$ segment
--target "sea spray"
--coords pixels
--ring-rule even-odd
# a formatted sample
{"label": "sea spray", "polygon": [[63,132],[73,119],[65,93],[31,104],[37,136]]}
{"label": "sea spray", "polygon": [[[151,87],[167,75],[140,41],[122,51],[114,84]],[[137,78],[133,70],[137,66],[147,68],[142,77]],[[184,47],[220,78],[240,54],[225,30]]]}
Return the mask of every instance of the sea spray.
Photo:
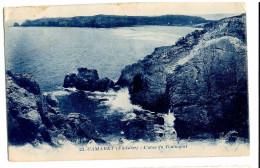
{"label": "sea spray", "polygon": [[155,130],[156,130],[155,132],[161,135],[159,138],[156,139],[161,140],[177,140],[177,135],[176,131],[174,127],[174,122],[175,118],[173,113],[169,112],[171,111],[169,109],[168,114],[163,114],[164,125],[161,125],[155,124]]}
{"label": "sea spray", "polygon": [[172,126],[174,126],[175,116],[174,118],[174,113],[171,113],[170,110],[168,110],[168,114],[164,115],[164,117],[165,125]]}
{"label": "sea spray", "polygon": [[[112,90],[112,89],[107,92],[102,92],[94,91],[96,92],[85,91],[81,92],[77,90],[72,88],[73,89],[65,89],[58,91],[53,92],[49,94],[51,94],[58,97],[61,101],[61,102],[67,102],[60,104],[61,111],[67,114],[72,112],[85,114],[92,122],[95,126],[97,130],[107,142],[111,143],[112,141],[117,142],[124,141],[135,140],[136,141],[140,138],[144,138],[145,141],[151,141],[172,140],[176,139],[176,132],[174,128],[174,121],[175,119],[174,114],[169,111],[168,114],[161,113],[157,113],[147,110],[146,110],[139,106],[131,103],[128,88],[123,88],[117,91]],[[77,106],[79,108],[71,108],[71,105]],[[137,135],[138,139],[135,139]]]}
{"label": "sea spray", "polygon": [[[133,105],[130,100],[130,97],[128,88],[123,88],[116,92],[115,93],[115,97],[108,97],[108,101],[104,102],[105,104],[110,105],[111,109],[120,109],[121,112],[127,112],[135,110],[143,110],[140,106],[136,105]],[[110,91],[111,94],[111,92],[113,93],[114,91]]]}

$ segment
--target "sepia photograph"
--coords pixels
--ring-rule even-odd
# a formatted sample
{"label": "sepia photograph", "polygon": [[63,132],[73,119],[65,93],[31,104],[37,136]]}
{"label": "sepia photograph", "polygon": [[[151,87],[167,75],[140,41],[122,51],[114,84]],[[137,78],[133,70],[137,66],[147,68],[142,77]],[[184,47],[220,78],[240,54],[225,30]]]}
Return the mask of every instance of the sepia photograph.
{"label": "sepia photograph", "polygon": [[249,156],[250,152],[248,80],[247,23],[246,2],[147,2],[145,3],[112,3],[102,4],[5,7],[4,12],[4,34],[6,93],[6,107],[8,142],[8,155],[10,161],[49,161],[72,160],[127,159],[205,157]]}

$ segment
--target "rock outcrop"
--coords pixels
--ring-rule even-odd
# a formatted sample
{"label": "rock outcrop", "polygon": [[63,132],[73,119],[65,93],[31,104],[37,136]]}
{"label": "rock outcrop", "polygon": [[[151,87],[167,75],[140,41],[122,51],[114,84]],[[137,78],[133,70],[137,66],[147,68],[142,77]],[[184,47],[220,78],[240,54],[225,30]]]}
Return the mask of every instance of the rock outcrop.
{"label": "rock outcrop", "polygon": [[224,19],[205,25],[204,30],[198,30],[177,41],[175,45],[171,46],[156,48],[154,52],[143,59],[132,65],[126,66],[116,84],[129,88],[132,102],[152,111],[165,112],[170,109],[175,115],[176,119],[175,124],[175,128],[180,138],[213,138],[218,137],[221,133],[225,134],[233,129],[238,132],[238,136],[248,138],[248,115],[247,82],[246,36],[246,17],[244,13],[243,15]]}
{"label": "rock outcrop", "polygon": [[9,142],[13,144],[21,144],[27,142],[34,143],[38,143],[37,139],[42,139],[42,135],[38,131],[43,124],[40,113],[42,109],[41,102],[41,98],[39,86],[34,80],[30,74],[26,74],[20,75],[10,72],[12,71],[7,71],[6,81],[7,85],[7,107],[8,125],[8,134]]}
{"label": "rock outcrop", "polygon": [[75,80],[76,74],[72,73],[73,74],[66,75],[64,79],[64,82],[63,87],[65,88],[74,87],[75,85]]}
{"label": "rock outcrop", "polygon": [[8,139],[10,144],[19,145],[30,143],[34,145],[44,142],[46,142],[52,145],[57,146],[62,145],[62,141],[68,140],[77,143],[85,143],[90,140],[94,140],[97,142],[104,142],[99,136],[91,122],[82,114],[72,113],[66,116],[60,113],[58,106],[58,101],[52,94],[45,94],[42,96],[40,91],[40,87],[30,74],[17,74],[7,70],[6,80],[7,84],[7,104],[8,126]]}
{"label": "rock outcrop", "polygon": [[122,70],[121,75],[119,79],[116,84],[122,87],[128,87],[130,92],[131,98],[132,103],[141,105],[146,109],[153,111],[161,112],[165,112],[168,108],[167,104],[167,100],[165,92],[166,88],[166,78],[168,74],[172,72],[176,63],[180,60],[184,58],[190,53],[194,46],[198,44],[201,38],[205,32],[205,30],[197,30],[192,33],[181,39],[173,46],[169,46],[156,48],[152,54],[147,56],[142,60],[132,65],[126,67]]}
{"label": "rock outcrop", "polygon": [[99,91],[104,92],[114,87],[114,82],[111,80],[107,78],[105,78],[99,79],[98,75],[97,70],[93,69],[82,68],[78,68],[78,74],[70,74],[65,76],[64,83],[63,87],[66,88],[70,87],[74,87],[79,90],[94,91]]}
{"label": "rock outcrop", "polygon": [[226,134],[231,131],[236,131],[238,136],[248,139],[248,108],[247,75],[247,56],[245,28],[245,16],[224,19],[207,28],[207,32],[200,42],[189,55],[189,61],[177,66],[173,73],[168,76],[167,81],[167,93],[169,101],[169,106],[172,112],[176,115],[175,128],[180,138],[219,138],[223,133]]}
{"label": "rock outcrop", "polygon": [[12,73],[11,71],[7,71],[7,73],[13,80],[16,84],[25,89],[29,92],[35,94],[35,95],[39,95],[40,93],[40,89],[39,85],[34,79],[31,74],[27,73],[21,74]]}

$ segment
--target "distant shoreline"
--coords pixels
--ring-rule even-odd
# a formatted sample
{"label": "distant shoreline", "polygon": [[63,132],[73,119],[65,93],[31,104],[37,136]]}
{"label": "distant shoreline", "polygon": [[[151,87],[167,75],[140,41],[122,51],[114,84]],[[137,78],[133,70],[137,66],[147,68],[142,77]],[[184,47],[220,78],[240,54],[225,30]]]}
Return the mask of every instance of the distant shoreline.
{"label": "distant shoreline", "polygon": [[96,15],[94,16],[80,16],[68,18],[44,18],[33,20],[27,20],[20,24],[19,25],[16,21],[13,25],[13,27],[78,27],[101,28],[109,28],[124,27],[147,26],[192,26],[212,22],[211,20],[207,20],[201,17],[196,16],[178,15],[174,15],[152,16],[130,16],[108,15]]}
{"label": "distant shoreline", "polygon": [[184,27],[199,28],[203,29],[205,27],[203,26],[207,24],[208,23],[201,23],[203,24],[187,25],[137,25],[121,27],[66,27],[50,26],[15,26],[11,25],[7,27],[11,28],[9,27],[22,28],[29,28],[27,27],[34,28],[83,28],[100,29],[110,29],[125,28],[129,28],[133,27],[131,28],[142,27],[156,26],[169,27]]}

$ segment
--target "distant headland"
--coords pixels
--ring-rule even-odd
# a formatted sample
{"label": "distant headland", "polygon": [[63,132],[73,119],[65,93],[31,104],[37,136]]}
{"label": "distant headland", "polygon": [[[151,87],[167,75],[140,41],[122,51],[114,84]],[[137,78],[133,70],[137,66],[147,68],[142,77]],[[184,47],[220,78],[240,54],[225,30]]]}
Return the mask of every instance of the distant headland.
{"label": "distant headland", "polygon": [[212,22],[201,17],[196,16],[176,15],[151,16],[130,16],[108,15],[96,15],[94,16],[79,16],[68,18],[44,18],[33,20],[25,20],[20,26],[17,22],[12,25],[15,27],[21,26],[22,27],[83,27],[104,28],[124,27],[139,26],[153,25],[166,26],[191,26],[210,22]]}

